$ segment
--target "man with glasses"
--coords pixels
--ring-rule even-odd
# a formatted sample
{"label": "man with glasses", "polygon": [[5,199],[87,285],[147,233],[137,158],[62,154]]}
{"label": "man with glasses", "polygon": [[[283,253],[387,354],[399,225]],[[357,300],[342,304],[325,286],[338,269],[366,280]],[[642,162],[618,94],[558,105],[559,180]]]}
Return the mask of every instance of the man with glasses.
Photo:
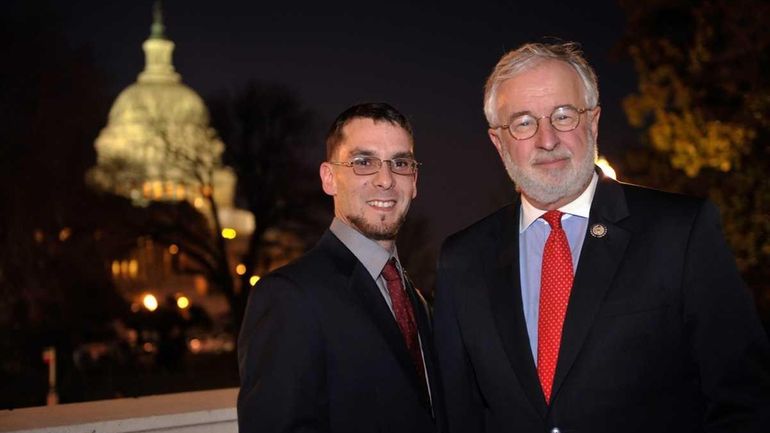
{"label": "man with glasses", "polygon": [[456,433],[497,432],[646,432],[770,432],[770,348],[751,299],[739,275],[720,228],[718,210],[707,201],[620,183],[603,176],[594,166],[600,112],[596,75],[573,44],[527,44],[501,57],[485,86],[484,110],[489,123],[488,133],[520,195],[515,202],[445,240],[439,264],[435,312],[435,339],[444,391],[449,432]]}
{"label": "man with glasses", "polygon": [[326,138],[327,160],[319,166],[323,190],[334,199],[334,219],[330,227],[314,248],[295,262],[262,278],[252,291],[239,338],[239,368],[242,383],[238,399],[238,421],[240,433],[303,432],[434,432],[442,401],[436,387],[439,382],[434,366],[428,309],[424,300],[404,274],[394,241],[415,195],[419,163],[414,158],[412,129],[406,118],[389,104],[369,103],[350,107],[335,120]]}

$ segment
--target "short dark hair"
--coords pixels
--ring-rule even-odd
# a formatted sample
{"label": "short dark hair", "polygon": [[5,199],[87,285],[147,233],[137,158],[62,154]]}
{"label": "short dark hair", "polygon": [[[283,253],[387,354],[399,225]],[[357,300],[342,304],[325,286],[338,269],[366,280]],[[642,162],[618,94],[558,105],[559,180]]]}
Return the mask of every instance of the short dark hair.
{"label": "short dark hair", "polygon": [[375,122],[384,121],[400,127],[406,131],[413,143],[413,133],[411,125],[405,116],[392,106],[386,103],[378,102],[368,102],[355,105],[342,112],[334,121],[326,136],[326,159],[330,160],[335,150],[344,138],[343,131],[344,126],[352,120],[356,118],[360,118],[371,119]]}

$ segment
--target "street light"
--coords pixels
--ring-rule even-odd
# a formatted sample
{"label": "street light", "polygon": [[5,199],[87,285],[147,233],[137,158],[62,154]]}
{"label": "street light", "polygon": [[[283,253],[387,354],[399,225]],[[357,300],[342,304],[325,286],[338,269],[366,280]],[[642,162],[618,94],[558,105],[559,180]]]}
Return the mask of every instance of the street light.
{"label": "street light", "polygon": [[143,297],[142,302],[145,308],[151,312],[155,311],[158,307],[158,303],[157,298],[153,295],[148,293]]}

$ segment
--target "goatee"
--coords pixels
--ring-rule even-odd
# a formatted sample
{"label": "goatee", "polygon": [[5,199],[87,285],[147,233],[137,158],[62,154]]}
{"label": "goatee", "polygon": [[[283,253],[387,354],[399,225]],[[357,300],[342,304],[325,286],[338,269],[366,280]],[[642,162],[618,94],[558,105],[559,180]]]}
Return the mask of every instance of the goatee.
{"label": "goatee", "polygon": [[354,227],[365,236],[370,239],[377,241],[390,240],[395,240],[399,230],[405,220],[406,215],[404,214],[395,222],[391,224],[384,223],[376,224],[369,223],[359,216],[349,216],[347,218]]}

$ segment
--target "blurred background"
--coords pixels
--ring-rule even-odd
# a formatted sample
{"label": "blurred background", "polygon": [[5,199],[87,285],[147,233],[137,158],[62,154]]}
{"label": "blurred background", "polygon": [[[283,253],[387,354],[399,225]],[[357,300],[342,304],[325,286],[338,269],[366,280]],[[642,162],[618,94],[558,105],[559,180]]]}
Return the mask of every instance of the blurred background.
{"label": "blurred background", "polygon": [[763,18],[770,16],[770,3],[758,0],[679,0],[518,3],[491,1],[434,4],[344,2],[132,1],[12,2],[5,2],[0,20],[4,66],[0,73],[0,407],[8,408],[238,386],[235,340],[248,290],[267,272],[290,261],[312,246],[332,219],[331,200],[321,192],[317,172],[324,155],[323,136],[334,117],[353,103],[386,100],[407,115],[414,125],[419,172],[419,193],[399,238],[399,253],[420,290],[431,299],[436,257],[442,239],[510,201],[515,193],[487,136],[482,109],[482,87],[499,56],[527,41],[578,41],[599,76],[602,110],[598,150],[622,181],[712,198],[722,210],[724,229],[767,328],[770,315],[770,116],[770,31]]}

